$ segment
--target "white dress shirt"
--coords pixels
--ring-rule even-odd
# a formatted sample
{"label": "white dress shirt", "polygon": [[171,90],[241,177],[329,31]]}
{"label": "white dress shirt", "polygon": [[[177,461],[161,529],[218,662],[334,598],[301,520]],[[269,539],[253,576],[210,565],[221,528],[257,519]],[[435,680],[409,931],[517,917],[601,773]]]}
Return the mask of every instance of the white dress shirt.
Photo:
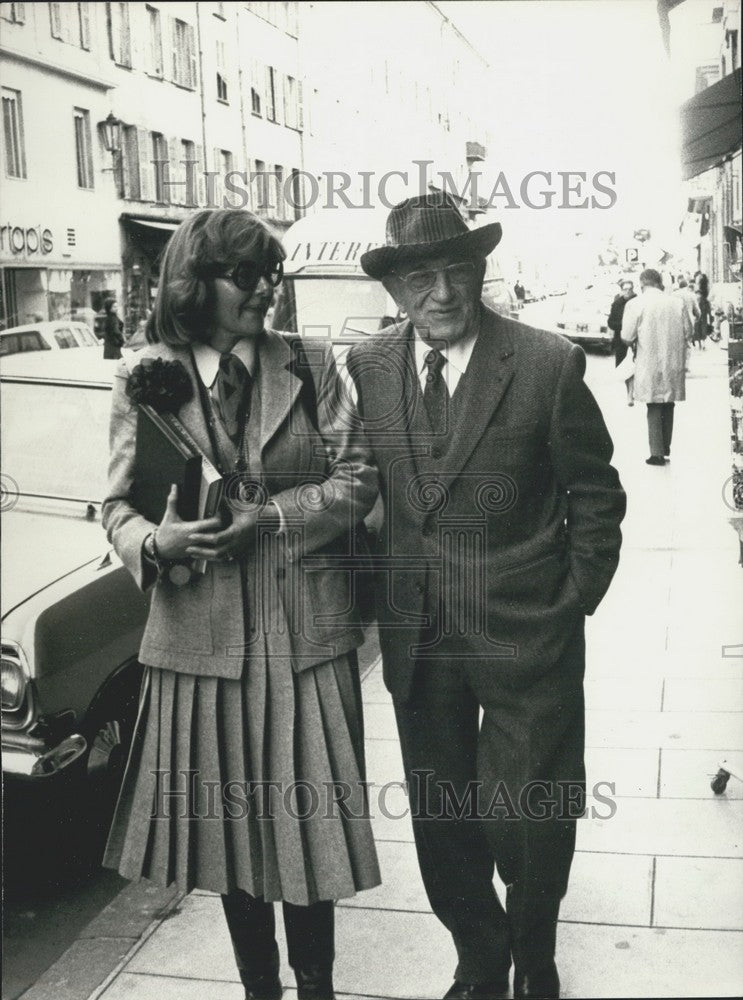
{"label": "white dress shirt", "polygon": [[[454,394],[461,378],[466,371],[479,333],[476,332],[444,348],[439,348],[440,352],[446,359],[446,363],[443,367],[442,374],[451,398]],[[425,359],[432,348],[420,336],[416,329],[414,339],[414,349],[416,369],[422,392],[425,388],[428,371]]]}
{"label": "white dress shirt", "polygon": [[[218,373],[221,353],[208,344],[201,342],[194,342],[192,346],[196,367],[202,382],[208,390],[212,391]],[[231,351],[245,366],[252,377],[255,369],[255,346],[252,341],[243,338],[237,341]]]}

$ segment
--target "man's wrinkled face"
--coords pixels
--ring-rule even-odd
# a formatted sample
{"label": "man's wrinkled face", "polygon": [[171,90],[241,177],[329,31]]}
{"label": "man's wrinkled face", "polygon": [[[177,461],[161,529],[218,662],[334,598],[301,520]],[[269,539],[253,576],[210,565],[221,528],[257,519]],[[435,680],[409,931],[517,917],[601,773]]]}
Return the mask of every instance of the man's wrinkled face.
{"label": "man's wrinkled face", "polygon": [[455,343],[474,331],[479,313],[481,293],[485,269],[485,259],[464,261],[447,257],[438,257],[404,265],[384,279],[385,286],[401,310],[405,312],[424,341]]}

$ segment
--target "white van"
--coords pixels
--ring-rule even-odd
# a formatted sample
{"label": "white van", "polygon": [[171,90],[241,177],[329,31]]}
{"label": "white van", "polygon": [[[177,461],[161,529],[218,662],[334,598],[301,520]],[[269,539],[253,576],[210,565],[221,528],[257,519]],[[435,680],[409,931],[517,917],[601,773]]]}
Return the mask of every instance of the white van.
{"label": "white van", "polygon": [[[360,256],[368,250],[384,244],[388,209],[328,209],[296,221],[283,235],[282,242],[288,255],[284,263],[284,279],[279,288],[271,324],[274,329],[298,333],[306,337],[331,340],[336,343],[353,343],[371,336],[399,318],[397,306],[380,282],[366,275],[360,266]],[[515,302],[503,278],[496,258],[492,253],[488,258],[482,300],[496,311],[507,316],[514,315]]]}

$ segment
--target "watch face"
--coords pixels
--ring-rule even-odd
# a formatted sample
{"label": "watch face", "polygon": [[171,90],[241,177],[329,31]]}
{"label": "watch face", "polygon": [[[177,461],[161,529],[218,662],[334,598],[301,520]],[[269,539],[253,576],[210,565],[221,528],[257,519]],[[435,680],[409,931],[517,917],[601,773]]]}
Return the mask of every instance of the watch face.
{"label": "watch face", "polygon": [[173,584],[180,587],[190,582],[192,576],[190,567],[183,564],[177,564],[172,566],[168,572],[168,577]]}

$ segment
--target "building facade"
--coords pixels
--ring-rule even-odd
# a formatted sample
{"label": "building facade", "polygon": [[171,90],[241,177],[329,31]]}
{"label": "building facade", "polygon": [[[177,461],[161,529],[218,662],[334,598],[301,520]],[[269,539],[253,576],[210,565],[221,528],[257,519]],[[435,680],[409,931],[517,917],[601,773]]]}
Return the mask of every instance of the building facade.
{"label": "building facade", "polygon": [[250,208],[281,231],[306,212],[324,205],[331,173],[346,173],[356,194],[367,172],[376,198],[381,177],[393,171],[410,170],[409,187],[388,185],[387,196],[395,200],[449,173],[457,190],[466,185],[467,170],[483,156],[487,140],[476,120],[487,64],[433,2],[396,4],[396,28],[392,33],[387,4],[158,2],[0,3],[0,63],[2,74],[4,219],[0,220],[1,320],[5,327],[76,313],[89,320],[108,298],[118,298],[130,333],[149,312],[156,291],[161,253],[176,225],[198,206]]}
{"label": "building facade", "polygon": [[671,13],[670,58],[677,68],[677,87],[681,105],[682,161],[687,199],[686,213],[681,231],[694,264],[705,273],[719,290],[720,305],[740,305],[742,207],[740,79],[741,69],[740,32],[740,0],[688,0],[673,5]]}

